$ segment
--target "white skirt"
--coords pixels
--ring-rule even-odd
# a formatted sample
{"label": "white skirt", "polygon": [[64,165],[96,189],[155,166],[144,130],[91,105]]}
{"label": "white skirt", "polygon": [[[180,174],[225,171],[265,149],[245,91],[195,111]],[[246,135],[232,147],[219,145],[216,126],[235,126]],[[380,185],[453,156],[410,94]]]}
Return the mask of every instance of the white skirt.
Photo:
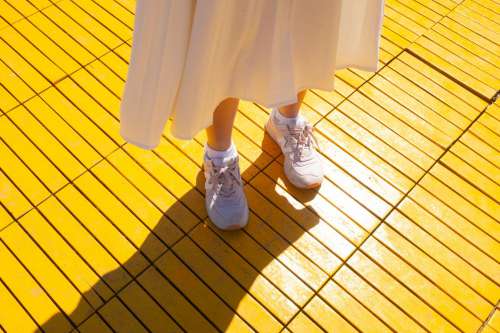
{"label": "white skirt", "polygon": [[129,67],[120,108],[120,135],[128,142],[145,149],[153,149],[158,145],[168,119],[172,117],[171,133],[175,138],[190,140],[200,131],[211,125],[214,110],[221,101],[231,96],[255,102],[267,107],[280,106],[296,102],[298,91],[311,88],[334,91],[334,71],[347,67],[370,71],[378,70],[380,34],[384,12],[384,0],[137,0],[133,41]]}

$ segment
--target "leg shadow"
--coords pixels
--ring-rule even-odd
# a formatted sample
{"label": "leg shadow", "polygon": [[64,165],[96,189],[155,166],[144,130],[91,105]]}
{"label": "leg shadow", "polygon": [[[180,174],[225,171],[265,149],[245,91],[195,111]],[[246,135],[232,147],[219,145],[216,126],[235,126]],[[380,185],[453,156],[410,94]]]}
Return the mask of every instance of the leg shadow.
{"label": "leg shadow", "polygon": [[[39,331],[51,333],[67,331],[68,321],[72,323],[75,332],[125,332],[230,331],[242,332],[251,327],[256,330],[279,331],[289,318],[278,314],[280,305],[291,308],[302,306],[291,293],[314,289],[294,269],[303,262],[304,255],[282,261],[278,258],[309,230],[318,223],[318,216],[308,207],[297,208],[297,202],[306,202],[317,193],[313,190],[299,191],[282,178],[286,188],[299,199],[293,203],[273,189],[282,175],[277,176],[273,173],[256,173],[255,167],[269,162],[269,155],[263,153],[242,174],[251,212],[249,223],[243,230],[223,231],[216,228],[208,219],[205,212],[200,218],[200,222],[166,252],[156,258],[148,258],[149,250],[158,239],[157,235],[165,231],[165,224],[172,223],[170,211],[175,209],[189,198],[204,195],[204,177],[202,169],[198,172],[196,185],[164,213],[154,229],[134,255],[116,269],[106,274],[83,295],[78,306],[70,313],[58,313],[41,325]],[[104,299],[104,304],[94,309],[83,321],[77,322],[77,318],[82,318],[83,308],[88,309],[88,300],[101,290],[110,289],[113,293]],[[262,323],[256,323],[248,310],[248,305],[260,308]],[[265,151],[277,150],[267,133],[262,144]],[[262,298],[262,293],[256,296],[247,290],[258,290],[269,289],[269,299]],[[293,285],[300,289],[292,291],[286,282],[287,275],[295,279]],[[246,308],[238,309],[242,298],[248,298],[249,294],[252,301],[245,300]],[[112,287],[125,280],[130,281],[117,290]],[[271,262],[279,268],[278,272],[266,268]],[[300,224],[291,218],[295,215],[302,216]],[[293,305],[278,304],[282,300]],[[145,259],[148,265],[143,269]],[[252,287],[257,282],[258,288]]]}

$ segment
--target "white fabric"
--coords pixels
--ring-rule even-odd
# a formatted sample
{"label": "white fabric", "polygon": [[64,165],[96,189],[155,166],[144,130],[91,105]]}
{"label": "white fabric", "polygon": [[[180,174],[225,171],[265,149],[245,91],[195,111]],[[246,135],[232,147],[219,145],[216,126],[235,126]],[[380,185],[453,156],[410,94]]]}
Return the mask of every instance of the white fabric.
{"label": "white fabric", "polygon": [[201,130],[211,125],[213,112],[217,105],[227,97],[237,97],[271,107],[289,104],[297,101],[296,93],[308,87],[329,91],[334,90],[334,71],[348,67],[375,72],[378,68],[380,35],[385,0],[137,0],[131,57],[120,110],[120,133],[126,141],[146,149],[156,148],[168,118],[172,117],[171,135],[180,139],[191,139]]}

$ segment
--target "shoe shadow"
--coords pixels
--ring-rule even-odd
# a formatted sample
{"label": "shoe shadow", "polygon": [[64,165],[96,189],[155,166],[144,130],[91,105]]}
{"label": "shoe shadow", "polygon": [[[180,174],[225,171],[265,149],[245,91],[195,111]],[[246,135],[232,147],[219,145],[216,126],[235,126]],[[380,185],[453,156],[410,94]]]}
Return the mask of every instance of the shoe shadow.
{"label": "shoe shadow", "polygon": [[[164,252],[153,258],[148,254],[165,232],[165,225],[175,223],[171,217],[178,208],[194,200],[204,200],[204,173],[200,168],[192,188],[166,211],[135,254],[115,269],[100,277],[99,281],[83,294],[78,305],[71,313],[59,312],[41,325],[39,331],[52,333],[67,331],[69,321],[75,332],[185,332],[239,332],[252,331],[279,332],[293,317],[325,279],[311,280],[311,276],[327,278],[327,273],[313,260],[324,255],[318,252],[314,253],[321,246],[308,246],[313,238],[307,231],[318,223],[319,219],[312,208],[300,205],[316,195],[316,190],[298,190],[288,183],[279,172],[256,172],[256,166],[268,165],[278,170],[277,159],[269,165],[269,154],[263,153],[242,172],[250,211],[248,224],[243,229],[232,231],[221,231],[209,221],[205,209],[195,212],[200,221]],[[262,146],[264,151],[276,151],[276,146],[266,133]],[[103,300],[100,305],[88,307],[97,293]],[[146,258],[147,264],[145,268],[139,270]],[[104,296],[103,290],[113,291]],[[312,269],[318,274],[311,274]]]}

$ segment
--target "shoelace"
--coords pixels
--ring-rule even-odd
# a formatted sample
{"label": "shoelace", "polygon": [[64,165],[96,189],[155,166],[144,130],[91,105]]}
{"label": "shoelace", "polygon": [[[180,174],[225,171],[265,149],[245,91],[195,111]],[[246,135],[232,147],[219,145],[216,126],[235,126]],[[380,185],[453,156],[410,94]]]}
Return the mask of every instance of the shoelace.
{"label": "shoelace", "polygon": [[290,143],[294,143],[290,138],[295,138],[295,146],[291,146],[294,154],[293,157],[294,162],[301,161],[303,157],[305,157],[304,151],[308,150],[309,154],[314,146],[319,147],[317,139],[314,135],[313,131],[313,127],[307,122],[304,127],[297,126],[297,127],[287,124],[287,128],[288,132],[285,136],[285,146]]}
{"label": "shoelace", "polygon": [[222,197],[231,197],[236,190],[235,187],[235,183],[242,187],[241,177],[239,171],[238,164],[238,160],[239,159],[235,158],[226,165],[222,166],[217,166],[212,163],[210,171],[210,178],[209,182],[216,184],[216,192]]}

